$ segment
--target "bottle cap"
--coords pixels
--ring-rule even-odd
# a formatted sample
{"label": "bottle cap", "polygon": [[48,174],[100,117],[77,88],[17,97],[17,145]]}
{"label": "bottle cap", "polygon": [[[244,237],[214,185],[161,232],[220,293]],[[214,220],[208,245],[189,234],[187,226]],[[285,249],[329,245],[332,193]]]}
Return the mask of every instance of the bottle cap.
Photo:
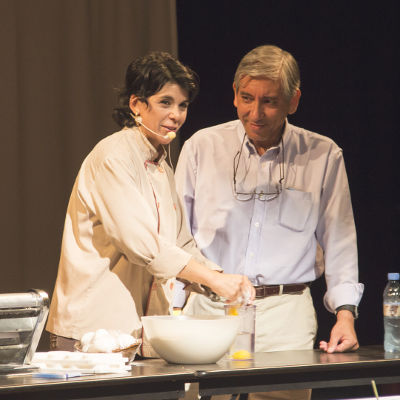
{"label": "bottle cap", "polygon": [[388,273],[388,280],[399,280],[400,278],[400,273]]}

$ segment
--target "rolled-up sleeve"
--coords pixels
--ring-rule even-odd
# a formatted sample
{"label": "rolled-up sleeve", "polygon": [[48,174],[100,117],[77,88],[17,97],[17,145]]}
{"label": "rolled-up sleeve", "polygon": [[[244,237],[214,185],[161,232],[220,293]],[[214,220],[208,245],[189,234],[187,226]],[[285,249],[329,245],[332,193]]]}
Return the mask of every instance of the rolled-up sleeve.
{"label": "rolled-up sleeve", "polygon": [[320,216],[317,228],[317,238],[324,251],[325,263],[325,274],[327,285],[327,291],[324,297],[324,304],[329,311],[334,312],[337,307],[344,304],[358,305],[362,296],[364,285],[358,282],[358,261],[356,231],[355,227],[348,181],[341,149],[332,150],[328,159],[320,206]]}
{"label": "rolled-up sleeve", "polygon": [[[89,196],[93,209],[94,229],[104,230],[105,235],[99,235],[98,239],[110,240],[110,253],[114,246],[134,265],[148,268],[149,272],[158,278],[168,278],[176,276],[187,264],[192,255],[175,243],[158,234],[157,228],[158,224],[157,214],[150,205],[154,203],[154,198],[147,198],[139,188],[140,180],[144,178],[123,160],[112,158],[104,161],[85,175],[87,192],[82,194],[83,198]],[[107,257],[107,245],[102,250]]]}

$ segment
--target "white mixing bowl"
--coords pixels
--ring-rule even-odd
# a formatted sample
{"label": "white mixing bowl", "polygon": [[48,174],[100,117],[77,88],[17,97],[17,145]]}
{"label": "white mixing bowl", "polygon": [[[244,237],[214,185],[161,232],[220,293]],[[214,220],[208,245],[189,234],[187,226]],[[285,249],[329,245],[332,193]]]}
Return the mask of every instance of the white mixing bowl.
{"label": "white mixing bowl", "polygon": [[150,343],[161,358],[171,363],[186,364],[200,364],[215,363],[226,353],[236,337],[239,327],[240,319],[234,316],[198,316],[194,317],[186,316],[145,316],[141,318],[146,336]]}

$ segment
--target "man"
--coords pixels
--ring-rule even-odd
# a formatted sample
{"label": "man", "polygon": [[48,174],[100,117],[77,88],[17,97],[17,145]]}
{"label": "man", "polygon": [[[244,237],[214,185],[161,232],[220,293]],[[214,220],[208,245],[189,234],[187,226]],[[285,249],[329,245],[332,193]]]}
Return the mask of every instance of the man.
{"label": "man", "polygon": [[[291,54],[275,46],[256,47],[242,59],[237,69],[233,83],[234,101],[239,119],[199,131],[184,144],[177,167],[176,176],[178,192],[186,209],[187,217],[193,236],[204,255],[223,267],[226,272],[246,274],[256,287],[256,351],[275,351],[313,348],[317,326],[309,285],[325,271],[327,290],[323,300],[326,308],[337,315],[337,320],[331,331],[330,340],[319,344],[320,349],[329,353],[354,350],[359,347],[353,323],[364,287],[358,281],[356,234],[349,190],[342,151],[331,139],[292,125],[287,121],[287,116],[296,112],[300,98],[300,76],[297,63]],[[202,296],[191,296],[185,308],[184,313],[223,312],[221,303],[214,303]],[[318,245],[323,251],[324,263],[316,262]],[[289,394],[287,398],[300,398],[299,394]]]}

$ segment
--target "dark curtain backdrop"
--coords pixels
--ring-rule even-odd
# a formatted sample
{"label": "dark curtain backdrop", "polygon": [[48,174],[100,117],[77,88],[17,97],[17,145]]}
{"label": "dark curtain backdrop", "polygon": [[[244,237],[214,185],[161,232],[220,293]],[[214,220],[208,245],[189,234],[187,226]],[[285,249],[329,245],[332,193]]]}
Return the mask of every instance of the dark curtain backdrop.
{"label": "dark curtain backdrop", "polygon": [[[1,224],[1,260],[0,293],[23,291],[33,287],[52,293],[57,271],[62,232],[67,204],[74,179],[83,160],[95,143],[118,128],[111,118],[112,107],[116,104],[116,89],[122,84],[127,66],[132,59],[151,50],[165,50],[177,55],[177,41],[175,0],[0,0],[0,49],[1,53],[0,72],[1,153],[0,162],[1,195],[0,202]],[[177,141],[174,145],[175,154],[179,145]]]}
{"label": "dark curtain backdrop", "polygon": [[[386,280],[387,272],[400,271],[399,253],[400,243],[400,168],[398,163],[399,143],[398,109],[399,105],[399,1],[387,0],[379,2],[352,1],[228,0],[194,2],[177,0],[179,53],[182,61],[192,66],[201,76],[200,95],[191,108],[188,120],[183,128],[181,139],[185,139],[198,129],[237,118],[233,104],[232,82],[235,69],[242,56],[254,47],[264,44],[275,44],[293,53],[299,63],[302,77],[302,96],[297,113],[289,118],[292,123],[331,137],[343,148],[349,178],[358,236],[360,279],[365,285],[365,294],[360,306],[360,317],[356,324],[361,344],[381,344],[383,340],[382,307],[382,293]],[[325,283],[321,279],[312,288],[320,326],[318,339],[327,339],[334,317],[323,309],[322,300]]]}

